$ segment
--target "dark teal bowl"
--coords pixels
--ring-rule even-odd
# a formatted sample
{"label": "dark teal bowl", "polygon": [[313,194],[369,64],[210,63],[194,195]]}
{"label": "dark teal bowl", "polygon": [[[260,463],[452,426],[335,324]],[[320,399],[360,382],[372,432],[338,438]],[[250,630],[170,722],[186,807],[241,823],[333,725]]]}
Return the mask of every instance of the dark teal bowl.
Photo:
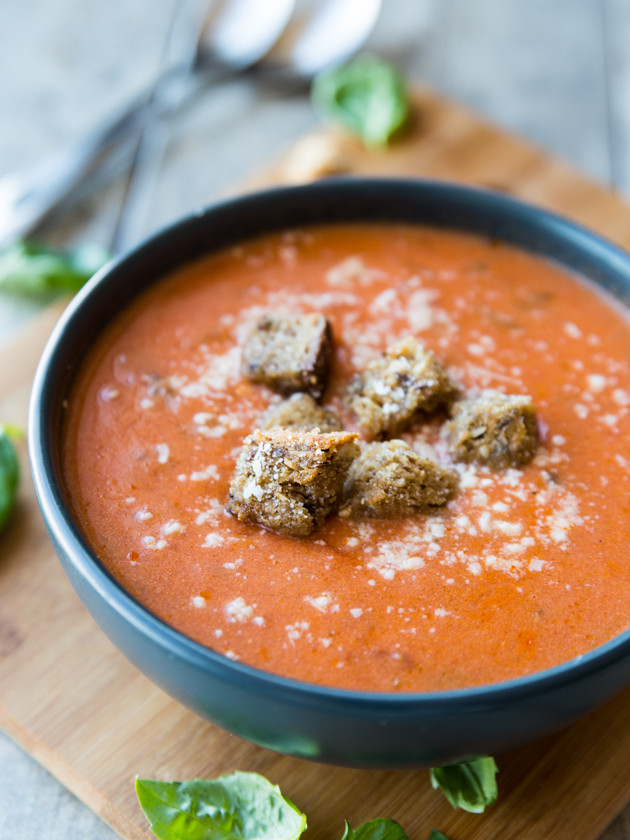
{"label": "dark teal bowl", "polygon": [[596,282],[625,302],[630,295],[630,257],[614,245],[567,220],[499,194],[447,183],[384,179],[340,179],[303,187],[276,189],[223,202],[191,216],[158,234],[133,252],[105,267],[75,299],[55,330],[44,353],[35,380],[29,416],[30,457],[37,495],[53,545],[76,592],[108,637],[148,677],[193,711],[231,732],[273,750],[317,761],[364,768],[396,768],[437,765],[515,748],[559,730],[602,703],[630,683],[630,631],[595,650],[555,668],[516,680],[472,689],[424,694],[385,694],[337,690],[281,678],[228,659],[192,641],[151,614],[110,576],[93,554],[72,517],[64,489],[60,453],[64,405],[78,368],[96,337],[127,303],[159,278],[192,259],[265,232],[320,223],[356,221],[392,221],[446,227],[493,237],[548,257]]}

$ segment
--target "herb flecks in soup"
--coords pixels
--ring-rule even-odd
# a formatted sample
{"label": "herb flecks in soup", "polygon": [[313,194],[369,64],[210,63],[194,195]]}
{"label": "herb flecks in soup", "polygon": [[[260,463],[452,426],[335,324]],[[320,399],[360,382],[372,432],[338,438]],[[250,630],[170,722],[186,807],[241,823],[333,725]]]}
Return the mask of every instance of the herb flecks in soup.
{"label": "herb flecks in soup", "polygon": [[[624,311],[604,295],[552,264],[503,245],[461,234],[398,226],[354,225],[272,235],[205,258],[165,279],[120,315],[87,359],[69,404],[64,472],[76,517],[99,558],[131,593],[167,623],[227,656],[293,678],[362,690],[403,691],[452,689],[512,678],[560,663],[603,643],[629,626],[630,602],[630,327]],[[384,436],[401,438],[418,459],[427,459],[457,478],[457,491],[440,507],[385,516],[329,515],[308,538],[279,534],[226,513],[230,486],[245,437],[290,426],[297,432],[356,433],[369,440],[348,400],[348,385],[410,335],[432,353],[462,392],[459,399],[483,402],[461,408],[438,405],[432,415],[419,414],[408,428]],[[322,312],[335,335],[325,394],[289,397],[290,408],[274,388],[250,380],[243,372],[243,346],[268,312],[287,319]],[[355,478],[367,499],[378,463],[395,470],[386,452],[367,449],[376,469]],[[506,406],[502,398],[530,394],[531,403]],[[507,416],[520,432],[502,438]],[[309,425],[322,410],[332,426]],[[535,408],[539,426],[534,432],[531,407]],[[273,421],[278,412],[294,422]],[[513,462],[513,441],[522,446]]]}

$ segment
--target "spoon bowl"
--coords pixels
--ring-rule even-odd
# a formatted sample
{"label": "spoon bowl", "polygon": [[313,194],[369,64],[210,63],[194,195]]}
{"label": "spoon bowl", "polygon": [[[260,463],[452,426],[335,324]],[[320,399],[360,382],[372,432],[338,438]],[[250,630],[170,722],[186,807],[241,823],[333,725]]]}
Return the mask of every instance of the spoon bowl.
{"label": "spoon bowl", "polygon": [[238,71],[244,70],[262,59],[274,46],[287,26],[295,10],[295,0],[268,0],[262,5],[259,0],[228,0],[217,5],[212,5],[202,24],[201,30],[195,44],[195,64],[203,65],[205,62]]}
{"label": "spoon bowl", "polygon": [[285,84],[300,81],[307,83],[320,72],[350,59],[365,43],[374,29],[382,9],[382,0],[323,0],[312,5],[289,25],[275,48],[266,57],[259,70],[266,76]]}

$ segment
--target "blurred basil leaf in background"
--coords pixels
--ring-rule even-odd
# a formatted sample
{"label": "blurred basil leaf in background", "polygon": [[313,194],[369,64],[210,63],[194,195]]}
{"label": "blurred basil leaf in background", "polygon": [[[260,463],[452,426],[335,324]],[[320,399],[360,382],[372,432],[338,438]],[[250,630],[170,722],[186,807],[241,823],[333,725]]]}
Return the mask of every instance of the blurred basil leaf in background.
{"label": "blurred basil leaf in background", "polygon": [[344,65],[323,72],[315,78],[312,88],[312,100],[317,110],[324,116],[342,124],[350,131],[362,139],[367,146],[380,147],[386,146],[408,121],[410,114],[410,106],[407,88],[403,77],[394,65],[376,56],[364,54]]}
{"label": "blurred basil leaf in background", "polygon": [[109,253],[99,245],[91,244],[84,244],[71,251],[65,252],[48,248],[41,244],[28,240],[20,240],[0,253],[0,292],[27,297],[47,300],[62,294],[75,294],[110,258]]}
{"label": "blurred basil leaf in background", "polygon": [[15,447],[11,439],[12,436],[17,437],[20,433],[14,427],[0,423],[0,532],[4,529],[13,510],[20,478],[19,463]]}

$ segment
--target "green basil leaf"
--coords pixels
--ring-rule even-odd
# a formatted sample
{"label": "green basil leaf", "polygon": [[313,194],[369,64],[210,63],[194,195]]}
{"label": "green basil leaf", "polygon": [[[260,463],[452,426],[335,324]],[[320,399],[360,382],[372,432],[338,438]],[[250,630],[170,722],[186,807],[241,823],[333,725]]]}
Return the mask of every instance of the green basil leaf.
{"label": "green basil leaf", "polygon": [[409,97],[403,78],[393,65],[375,56],[363,54],[345,65],[322,72],[315,78],[312,89],[312,97],[315,107],[325,116],[342,123],[346,128],[359,137],[369,146],[385,146],[406,123],[410,115]]}
{"label": "green basil leaf", "polygon": [[432,768],[430,772],[431,782],[434,789],[440,788],[454,808],[459,808],[474,813],[482,813],[486,807],[496,802],[498,791],[496,779],[497,767],[493,757],[483,757],[471,761],[437,768]]}
{"label": "green basil leaf", "polygon": [[23,440],[26,438],[26,434],[25,430],[21,427],[13,424],[7,423],[0,423],[0,429],[3,429],[9,438],[16,440]]}
{"label": "green basil leaf", "polygon": [[408,840],[408,837],[400,825],[395,820],[380,818],[360,825],[355,831],[346,820],[344,834],[341,840]]}
{"label": "green basil leaf", "polygon": [[354,831],[347,820],[345,822],[345,828],[343,836],[342,835],[342,840],[356,840],[356,835]]}
{"label": "green basil leaf", "polygon": [[282,796],[280,789],[256,773],[236,772],[213,780],[198,780],[171,782],[143,779],[136,779],[136,790],[140,804],[150,823],[152,832],[161,840],[297,840],[306,828],[306,818],[289,800]]}
{"label": "green basil leaf", "polygon": [[408,840],[408,837],[398,822],[392,819],[379,818],[363,824],[354,831],[354,836],[355,840]]}
{"label": "green basil leaf", "polygon": [[0,424],[0,531],[5,527],[14,507],[19,481],[19,464],[17,454],[9,435],[9,428]]}
{"label": "green basil leaf", "polygon": [[429,836],[429,840],[450,840],[444,834],[439,831],[434,829]]}
{"label": "green basil leaf", "polygon": [[76,293],[106,261],[110,256],[98,245],[86,244],[69,253],[63,253],[27,240],[20,240],[0,254],[0,291],[28,297],[48,299],[63,293]]}

